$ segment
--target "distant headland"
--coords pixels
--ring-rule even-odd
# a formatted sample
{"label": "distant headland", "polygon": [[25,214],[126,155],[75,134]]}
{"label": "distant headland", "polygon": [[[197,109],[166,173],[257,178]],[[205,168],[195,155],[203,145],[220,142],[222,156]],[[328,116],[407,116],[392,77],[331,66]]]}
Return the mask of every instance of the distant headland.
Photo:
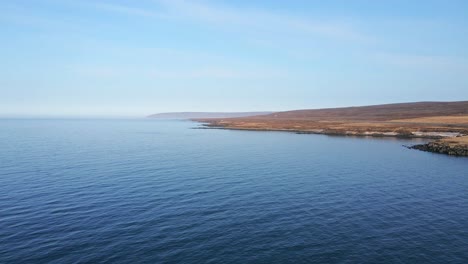
{"label": "distant headland", "polygon": [[394,137],[439,139],[451,138],[413,147],[421,150],[460,156],[468,156],[468,101],[459,101],[457,102],[426,102],[404,103],[340,108],[312,109],[267,113],[257,115],[253,113],[242,116],[188,117],[196,121],[202,122],[205,128],[217,128],[239,130],[272,131],[287,131],[301,133],[353,136]]}
{"label": "distant headland", "polygon": [[274,112],[169,112],[167,113],[161,113],[155,114],[148,116],[149,118],[172,119],[188,119],[209,118],[231,118],[242,117],[255,116],[268,115]]}

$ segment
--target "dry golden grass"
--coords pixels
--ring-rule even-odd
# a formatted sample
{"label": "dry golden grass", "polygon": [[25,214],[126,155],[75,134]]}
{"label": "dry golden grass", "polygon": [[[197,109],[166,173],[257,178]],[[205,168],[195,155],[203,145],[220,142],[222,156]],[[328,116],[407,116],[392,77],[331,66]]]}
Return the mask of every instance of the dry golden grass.
{"label": "dry golden grass", "polygon": [[468,115],[464,115],[462,116],[444,116],[424,117],[419,118],[403,119],[392,120],[389,122],[397,122],[418,123],[424,123],[445,124],[468,124]]}
{"label": "dry golden grass", "polygon": [[445,143],[452,144],[459,144],[468,145],[468,136],[464,136],[462,137],[458,137],[442,139],[441,141]]}
{"label": "dry golden grass", "polygon": [[455,147],[468,148],[468,136],[460,137],[452,137],[456,135],[468,135],[468,101],[464,102],[444,103],[416,103],[344,108],[309,110],[303,110],[273,113],[269,115],[235,118],[219,118],[195,119],[210,127],[230,129],[268,131],[274,130],[279,131],[291,131],[305,133],[318,133],[332,135],[385,136],[439,138],[449,136],[451,137],[437,142]]}
{"label": "dry golden grass", "polygon": [[457,132],[463,134],[468,134],[468,127],[464,124],[452,124],[448,125],[443,123],[433,123],[401,122],[386,122],[372,121],[374,122],[332,121],[326,122],[307,120],[299,120],[255,118],[236,118],[234,119],[226,119],[222,120],[216,119],[200,120],[208,123],[212,126],[233,129],[269,130],[277,130],[306,131],[322,130],[329,131],[326,133],[339,133],[354,132],[358,133],[375,132],[379,133],[396,132],[399,134],[408,134],[412,132]]}
{"label": "dry golden grass", "polygon": [[291,111],[274,113],[269,115],[235,118],[200,119],[197,121],[206,122],[210,126],[231,129],[274,130],[280,130],[304,132],[313,132],[318,130],[326,134],[359,134],[366,135],[370,133],[395,133],[401,136],[413,136],[415,132],[419,133],[450,133],[468,135],[468,101],[463,102],[453,102],[449,103],[431,102],[398,104],[343,108]]}

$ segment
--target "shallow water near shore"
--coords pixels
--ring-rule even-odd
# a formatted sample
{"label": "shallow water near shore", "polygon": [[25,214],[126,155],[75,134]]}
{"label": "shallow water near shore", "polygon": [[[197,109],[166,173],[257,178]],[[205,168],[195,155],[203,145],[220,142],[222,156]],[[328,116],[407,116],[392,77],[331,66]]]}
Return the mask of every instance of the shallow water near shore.
{"label": "shallow water near shore", "polygon": [[189,121],[153,120],[0,120],[0,263],[322,263],[468,263],[468,159],[410,150],[401,146],[419,143],[423,141],[382,138],[333,137],[322,135],[302,135],[284,132],[260,132],[205,129],[190,129],[200,125]]}

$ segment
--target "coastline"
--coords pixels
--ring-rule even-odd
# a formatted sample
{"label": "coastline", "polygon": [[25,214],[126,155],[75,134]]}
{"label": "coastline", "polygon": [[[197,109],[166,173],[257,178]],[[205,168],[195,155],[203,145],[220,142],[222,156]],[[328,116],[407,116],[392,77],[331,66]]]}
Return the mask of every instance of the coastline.
{"label": "coastline", "polygon": [[463,137],[450,138],[446,138],[439,140],[434,141],[424,144],[420,144],[409,147],[410,149],[414,149],[429,152],[444,154],[454,156],[468,156],[468,135]]}
{"label": "coastline", "polygon": [[261,132],[287,132],[299,134],[315,134],[319,135],[340,136],[345,136],[368,137],[383,137],[404,138],[435,139],[440,139],[445,137],[434,135],[415,135],[399,134],[391,132],[371,132],[361,133],[353,131],[340,132],[334,131],[328,131],[326,130],[322,131],[306,130],[284,129],[278,129],[256,128],[241,128],[231,127],[215,126],[204,124],[200,127],[196,127],[193,129],[212,129],[229,130]]}
{"label": "coastline", "polygon": [[352,130],[353,129],[338,129],[322,128],[308,129],[286,128],[265,127],[248,125],[246,126],[237,126],[233,123],[226,122],[226,120],[192,119],[192,121],[201,123],[201,127],[197,127],[197,129],[217,129],[247,131],[262,131],[289,132],[299,134],[314,134],[334,136],[374,137],[388,137],[406,139],[427,139],[433,141],[423,144],[419,144],[405,147],[412,149],[455,156],[468,156],[468,134],[464,129],[460,130],[458,126],[455,130],[452,125],[447,125],[442,128],[424,128],[412,126],[413,130],[399,128],[387,129],[381,129],[373,130],[369,127]]}
{"label": "coastline", "polygon": [[334,129],[326,128],[308,129],[286,128],[243,126],[232,125],[227,122],[223,124],[216,120],[207,120],[191,119],[196,122],[201,123],[201,127],[197,127],[196,129],[220,129],[229,130],[252,131],[265,131],[290,132],[300,134],[315,134],[330,135],[345,136],[376,137],[386,137],[409,138],[436,139],[453,138],[457,137],[468,136],[468,133],[463,133],[466,131],[459,131],[451,129],[442,130],[438,129],[433,130],[427,129],[423,131],[419,131],[422,129],[415,129],[412,131],[405,129],[380,129],[372,130],[371,128],[359,129]]}

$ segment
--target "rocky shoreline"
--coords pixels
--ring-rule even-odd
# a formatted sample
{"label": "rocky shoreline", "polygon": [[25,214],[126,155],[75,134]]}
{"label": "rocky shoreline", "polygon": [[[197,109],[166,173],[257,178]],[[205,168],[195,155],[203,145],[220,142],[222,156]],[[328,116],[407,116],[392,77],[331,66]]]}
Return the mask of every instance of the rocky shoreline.
{"label": "rocky shoreline", "polygon": [[463,142],[457,142],[456,138],[454,139],[447,139],[430,142],[426,144],[422,144],[411,146],[409,148],[423,151],[444,154],[454,156],[468,156],[468,144],[464,144]]}
{"label": "rocky shoreline", "polygon": [[285,129],[255,128],[245,128],[224,126],[211,123],[204,123],[201,127],[197,127],[197,129],[222,129],[231,130],[254,131],[266,131],[287,132],[291,132],[299,134],[319,134],[333,136],[345,136],[368,137],[378,137],[411,138],[419,138],[436,140],[425,144],[420,144],[412,146],[406,146],[407,148],[412,149],[455,156],[468,156],[468,136],[461,136],[457,133],[447,132],[426,132],[428,133],[418,132],[409,133],[406,131],[403,133],[391,132],[373,131],[360,132],[362,131],[349,131],[322,129],[305,130]]}
{"label": "rocky shoreline", "polygon": [[[448,137],[452,137],[459,136],[459,133],[447,132],[413,132],[413,133],[406,131],[401,132],[379,131],[357,131],[345,130],[323,129],[313,129],[307,130],[291,129],[269,128],[236,127],[226,126],[221,125],[217,124],[207,123],[202,122],[202,126],[198,127],[194,127],[194,129],[219,129],[228,130],[251,131],[260,131],[283,132],[290,132],[298,134],[317,134],[333,136],[345,136],[368,137],[384,137],[405,138],[409,139],[413,138],[426,139],[442,139]],[[196,120],[194,121],[201,122]]]}
{"label": "rocky shoreline", "polygon": [[414,138],[434,140],[427,144],[413,146],[417,149],[451,155],[466,156],[468,147],[468,101],[460,102],[422,102],[351,107],[316,109],[308,109],[277,112],[267,115],[236,118],[199,118],[191,120],[201,123],[203,128],[251,131],[273,131],[290,132],[300,134],[319,134],[333,136],[405,138],[410,139]]}

